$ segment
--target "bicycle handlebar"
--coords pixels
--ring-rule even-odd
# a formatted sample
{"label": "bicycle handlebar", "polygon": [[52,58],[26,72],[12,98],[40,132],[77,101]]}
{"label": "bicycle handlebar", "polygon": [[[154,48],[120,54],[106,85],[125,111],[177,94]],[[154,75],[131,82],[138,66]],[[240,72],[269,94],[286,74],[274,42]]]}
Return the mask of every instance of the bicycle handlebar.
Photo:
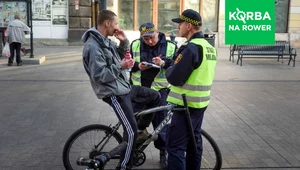
{"label": "bicycle handlebar", "polygon": [[103,169],[106,163],[113,157],[121,152],[122,152],[126,149],[127,145],[127,142],[125,141],[121,143],[116,147],[109,152],[108,153],[104,153],[100,155],[93,159],[89,159],[85,158],[82,157],[77,160],[77,165],[82,166],[86,166],[90,168],[92,168],[96,170],[97,168],[102,169]]}

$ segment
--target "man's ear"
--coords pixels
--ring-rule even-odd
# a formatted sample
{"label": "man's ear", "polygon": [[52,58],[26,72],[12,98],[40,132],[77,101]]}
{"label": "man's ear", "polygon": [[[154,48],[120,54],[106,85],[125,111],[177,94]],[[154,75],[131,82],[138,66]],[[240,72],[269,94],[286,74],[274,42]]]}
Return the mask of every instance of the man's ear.
{"label": "man's ear", "polygon": [[110,26],[110,21],[109,20],[105,20],[105,26],[108,27]]}
{"label": "man's ear", "polygon": [[188,28],[187,26],[188,30],[191,30],[193,26],[191,23],[188,23]]}

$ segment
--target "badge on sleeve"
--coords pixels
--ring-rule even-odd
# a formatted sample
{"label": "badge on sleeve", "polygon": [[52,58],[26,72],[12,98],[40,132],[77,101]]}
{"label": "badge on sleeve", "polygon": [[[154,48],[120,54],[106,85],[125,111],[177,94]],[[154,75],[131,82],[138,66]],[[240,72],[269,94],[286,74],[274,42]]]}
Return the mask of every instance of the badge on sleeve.
{"label": "badge on sleeve", "polygon": [[180,53],[176,58],[174,64],[177,64],[182,58],[182,54]]}

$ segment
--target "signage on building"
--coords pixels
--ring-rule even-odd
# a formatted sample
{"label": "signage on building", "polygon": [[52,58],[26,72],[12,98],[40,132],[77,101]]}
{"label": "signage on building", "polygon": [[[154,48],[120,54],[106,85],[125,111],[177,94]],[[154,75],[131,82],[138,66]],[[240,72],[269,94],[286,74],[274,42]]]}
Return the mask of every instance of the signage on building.
{"label": "signage on building", "polygon": [[226,0],[225,3],[225,44],[275,44],[275,9],[274,0],[263,0],[265,1],[257,0],[248,1],[232,0]]}
{"label": "signage on building", "polygon": [[14,15],[19,13],[22,19],[21,20],[28,25],[27,10],[27,1],[23,0],[25,1],[0,1],[0,27],[2,28],[6,28],[9,22],[13,20],[14,20]]}

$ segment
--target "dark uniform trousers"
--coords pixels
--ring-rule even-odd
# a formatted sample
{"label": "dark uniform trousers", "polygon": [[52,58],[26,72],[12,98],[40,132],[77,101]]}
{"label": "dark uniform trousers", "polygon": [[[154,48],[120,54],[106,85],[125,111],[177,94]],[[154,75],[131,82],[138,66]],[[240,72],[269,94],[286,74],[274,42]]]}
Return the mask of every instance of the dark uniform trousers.
{"label": "dark uniform trousers", "polygon": [[[166,136],[168,125],[166,125],[160,132],[158,135],[157,141],[156,139],[154,142],[155,149],[156,148],[162,150],[166,150]],[[156,112],[154,117],[152,121],[153,127],[154,129],[158,127],[158,126],[167,115],[167,111],[166,110],[164,111]],[[167,101],[166,101],[168,94],[170,90],[166,88],[159,90],[160,96],[161,96],[159,104],[160,106],[164,106],[167,105]]]}
{"label": "dark uniform trousers", "polygon": [[[132,86],[137,88],[138,90],[135,91],[143,91],[138,93],[140,94],[138,95],[133,95],[139,98],[134,100],[133,101],[133,107],[135,112],[140,111],[140,110],[154,107],[159,106],[164,106],[167,104],[166,99],[168,95],[169,91],[167,88],[159,90],[158,92],[152,89],[142,86]],[[151,122],[152,120],[152,124],[154,129],[158,127],[158,126],[167,115],[167,111],[162,111],[154,113],[140,116],[138,119],[138,129],[142,130],[147,128]],[[166,150],[166,132],[167,126],[165,126],[158,135],[158,139],[154,141],[154,146],[158,149],[162,150]]]}
{"label": "dark uniform trousers", "polygon": [[[134,112],[136,112],[140,111],[144,109],[151,108],[158,106],[161,98],[160,93],[152,89],[142,86],[138,86],[132,85],[131,96],[132,103]],[[151,114],[143,115],[137,118],[138,125],[138,129],[142,130],[147,128],[155,116],[155,112]]]}
{"label": "dark uniform trousers", "polygon": [[[185,112],[180,111],[180,112],[176,111],[173,115],[170,126],[169,126],[167,134],[167,150],[169,155],[168,158],[168,170],[199,170],[201,165],[202,147],[201,129],[204,113],[207,107],[199,109],[189,108],[191,119],[192,124],[194,131],[197,148],[198,152],[194,151],[191,138],[191,134],[189,132],[186,115],[185,116]],[[186,156],[184,155],[186,151]]]}
{"label": "dark uniform trousers", "polygon": [[146,87],[138,86],[132,86],[131,92],[125,95],[112,96],[103,98],[103,100],[111,106],[116,114],[124,129],[123,140],[129,142],[125,152],[121,155],[120,162],[118,166],[119,170],[127,167],[127,169],[132,167],[132,159],[130,159],[132,156],[132,152],[135,147],[135,142],[137,134],[137,130],[138,126],[140,127],[145,126],[149,126],[154,115],[149,114],[151,118],[145,118],[142,120],[138,120],[138,125],[134,114],[133,105],[145,105],[149,107],[153,107],[158,106],[160,99],[160,94],[156,91]]}
{"label": "dark uniform trousers", "polygon": [[2,54],[3,47],[5,44],[4,36],[3,29],[0,33],[0,56],[1,58]]}
{"label": "dark uniform trousers", "polygon": [[21,43],[13,42],[9,44],[10,48],[10,51],[11,55],[8,59],[8,63],[13,63],[14,59],[14,55],[16,51],[16,61],[17,63],[21,63],[22,62],[20,53],[21,51]]}

